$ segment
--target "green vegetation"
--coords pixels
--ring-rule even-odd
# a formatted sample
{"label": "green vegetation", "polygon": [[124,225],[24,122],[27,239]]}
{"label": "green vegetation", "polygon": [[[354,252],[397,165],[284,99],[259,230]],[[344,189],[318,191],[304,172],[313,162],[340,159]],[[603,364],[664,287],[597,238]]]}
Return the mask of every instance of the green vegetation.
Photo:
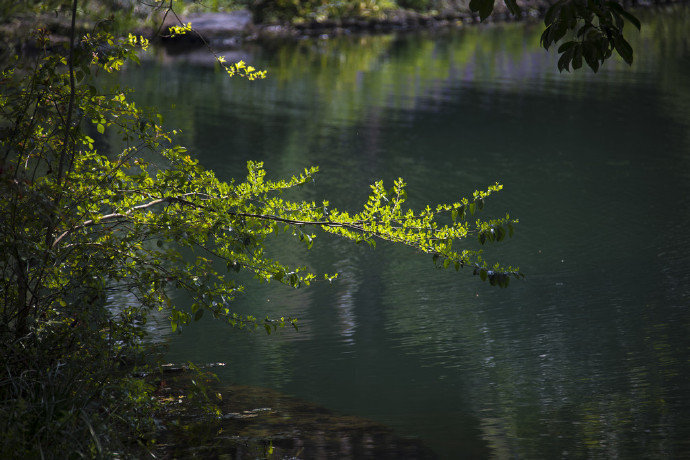
{"label": "green vegetation", "polygon": [[[280,233],[288,238],[285,244],[314,245],[318,229],[357,243],[374,244],[378,240],[401,244],[431,256],[438,267],[468,267],[481,279],[505,288],[511,277],[521,277],[515,268],[486,264],[480,251],[458,248],[458,241],[474,237],[482,244],[502,240],[513,232],[514,220],[507,216],[484,220],[476,218],[490,195],[502,189],[498,183],[459,201],[412,210],[405,207],[405,182],[399,178],[390,189],[377,181],[361,211],[351,213],[333,208],[327,201],[318,203],[290,200],[291,189],[307,186],[318,170],[313,167],[284,180],[268,180],[260,162],[249,162],[246,180],[223,182],[174,142],[175,131],[165,131],[155,113],[135,106],[120,87],[106,88],[98,76],[117,71],[148,45],[148,40],[131,34],[116,40],[102,23],[79,38],[76,29],[77,0],[70,5],[69,43],[64,47],[54,45],[44,29],[34,33],[40,52],[31,58],[15,56],[2,69],[0,168],[0,347],[4,365],[0,374],[0,428],[3,434],[2,456],[33,457],[94,456],[151,448],[155,431],[154,417],[159,405],[152,386],[142,377],[142,366],[156,362],[143,340],[150,311],[164,310],[174,330],[209,313],[236,328],[264,328],[268,333],[287,324],[298,327],[295,317],[257,318],[249,312],[234,312],[231,300],[245,289],[235,274],[246,271],[262,282],[274,281],[295,288],[320,280],[332,282],[336,275],[310,273],[303,267],[273,259],[266,249],[266,239]],[[266,74],[241,62],[227,65],[218,57],[230,77],[263,78]],[[175,289],[185,290],[193,300],[190,305],[175,305],[168,294]]]}

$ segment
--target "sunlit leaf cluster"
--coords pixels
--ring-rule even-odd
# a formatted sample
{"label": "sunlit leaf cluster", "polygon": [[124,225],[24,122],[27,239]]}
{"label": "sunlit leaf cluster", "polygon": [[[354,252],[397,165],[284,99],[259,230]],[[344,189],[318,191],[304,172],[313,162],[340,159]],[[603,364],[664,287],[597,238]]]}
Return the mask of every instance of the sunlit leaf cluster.
{"label": "sunlit leaf cluster", "polygon": [[[264,327],[268,331],[297,321],[293,317],[258,318],[249,312],[234,311],[233,299],[245,289],[237,273],[245,272],[264,282],[274,281],[296,288],[321,280],[334,281],[336,274],[314,274],[295,261],[276,260],[267,249],[267,239],[282,233],[311,249],[320,230],[359,243],[375,244],[378,240],[404,245],[431,256],[438,267],[470,267],[478,276],[500,286],[506,286],[511,276],[520,277],[516,268],[487,265],[480,250],[460,247],[460,241],[470,238],[482,244],[501,240],[513,230],[511,217],[484,220],[476,218],[490,195],[502,189],[498,183],[457,201],[414,210],[406,207],[406,184],[399,178],[389,190],[380,181],[371,186],[371,195],[358,212],[335,209],[327,200],[319,203],[287,199],[285,192],[311,183],[318,168],[311,167],[287,179],[269,180],[261,162],[249,162],[246,180],[225,182],[206,169],[183,147],[174,144],[175,131],[166,132],[157,116],[136,106],[121,90],[101,91],[92,78],[100,72],[116,70],[149,43],[133,35],[117,40],[104,34],[84,36],[70,59],[47,52],[27,69],[6,71],[2,77],[4,91],[1,186],[2,239],[0,243],[4,314],[12,317],[11,326],[24,333],[39,317],[68,322],[74,305],[102,302],[122,292],[132,297],[140,310],[155,308],[167,310],[173,329],[209,314],[240,328]],[[173,301],[176,290],[185,290],[192,301],[180,306]],[[228,66],[249,76],[256,70],[242,62]],[[123,146],[117,152],[106,146],[115,144]]]}

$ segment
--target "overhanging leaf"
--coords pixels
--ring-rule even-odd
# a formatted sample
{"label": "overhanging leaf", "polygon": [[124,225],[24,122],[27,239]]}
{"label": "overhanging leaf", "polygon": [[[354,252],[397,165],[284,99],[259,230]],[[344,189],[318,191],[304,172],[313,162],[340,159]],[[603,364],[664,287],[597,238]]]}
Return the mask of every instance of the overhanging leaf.
{"label": "overhanging leaf", "polygon": [[521,7],[517,4],[516,0],[504,0],[504,2],[511,14],[515,16],[520,16],[521,12]]}
{"label": "overhanging leaf", "polygon": [[493,12],[494,6],[494,0],[471,0],[469,6],[471,11],[479,14],[481,21],[485,20]]}

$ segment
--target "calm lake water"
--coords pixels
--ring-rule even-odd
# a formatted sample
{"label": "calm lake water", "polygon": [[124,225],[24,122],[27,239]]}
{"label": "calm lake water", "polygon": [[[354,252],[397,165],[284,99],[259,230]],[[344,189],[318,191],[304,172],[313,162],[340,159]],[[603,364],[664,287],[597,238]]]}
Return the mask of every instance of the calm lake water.
{"label": "calm lake water", "polygon": [[311,252],[277,243],[270,250],[287,262],[302,262],[315,270],[340,273],[339,281],[299,290],[247,281],[247,293],[234,304],[237,311],[265,315],[288,314],[300,317],[300,332],[285,330],[271,336],[238,332],[212,320],[193,325],[179,335],[163,330],[171,361],[227,362],[217,373],[223,382],[267,387],[341,413],[367,418],[392,428],[398,436],[418,438],[442,458],[690,457],[690,8],[678,7],[644,14],[642,33],[630,31],[637,59],[631,69],[621,62],[608,62],[600,72],[557,73],[556,56],[538,48],[539,26],[524,25],[476,27],[444,32],[299,41],[224,53],[230,61],[241,58],[269,71],[269,79],[251,83],[225,77],[203,51],[172,56],[162,51],[122,74],[141,105],[158,105],[168,126],[183,129],[181,141],[222,178],[244,177],[247,160],[263,160],[271,178],[290,176],[313,164],[321,168],[316,183],[300,193],[307,200],[329,199],[336,207],[358,209],[375,179],[406,179],[411,206],[452,200],[499,180],[506,188],[484,208],[487,215],[508,213],[520,219],[514,238],[487,249],[486,258],[520,266],[527,278],[500,290],[465,272],[435,270],[430,257],[382,243],[375,250],[320,236]]}

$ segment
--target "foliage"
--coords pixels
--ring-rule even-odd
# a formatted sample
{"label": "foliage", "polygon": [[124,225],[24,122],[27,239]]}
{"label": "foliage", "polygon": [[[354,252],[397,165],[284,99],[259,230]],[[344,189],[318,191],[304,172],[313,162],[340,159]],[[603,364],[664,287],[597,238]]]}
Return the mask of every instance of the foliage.
{"label": "foliage", "polygon": [[[209,311],[236,326],[285,324],[286,319],[259,321],[251,315],[240,315],[229,308],[230,300],[243,289],[227,276],[241,270],[250,270],[259,280],[275,280],[295,287],[313,282],[315,275],[272,259],[264,252],[263,241],[281,228],[310,247],[316,235],[304,230],[314,226],[357,242],[374,242],[376,238],[401,243],[433,255],[445,265],[473,265],[479,274],[490,271],[478,251],[453,250],[453,241],[473,235],[482,242],[502,239],[512,222],[509,217],[470,223],[468,218],[483,207],[484,199],[501,188],[498,184],[467,199],[416,212],[404,209],[405,189],[401,179],[387,192],[380,182],[372,186],[372,195],[360,213],[351,214],[330,208],[328,203],[295,202],[281,198],[283,192],[310,182],[318,168],[310,168],[288,180],[268,181],[260,163],[249,162],[247,181],[225,183],[203,168],[182,147],[171,145],[173,132],[166,132],[157,122],[127,100],[123,92],[100,93],[90,79],[99,69],[109,72],[118,69],[126,58],[136,59],[137,37],[130,36],[116,44],[110,37],[86,35],[73,54],[69,72],[59,72],[68,59],[48,53],[36,63],[32,73],[21,79],[11,70],[3,74],[4,87],[18,89],[5,95],[2,115],[12,123],[5,128],[9,135],[3,143],[3,217],[2,241],[4,309],[18,338],[29,332],[39,319],[63,312],[64,306],[97,293],[130,292],[146,307],[170,306],[173,328]],[[107,132],[118,133],[126,146],[118,153],[99,153],[94,138]],[[172,286],[188,290],[195,299],[190,311],[184,311],[172,305],[167,291]],[[438,221],[444,214],[449,222]]]}
{"label": "foliage", "polygon": [[134,39],[130,37],[117,43],[105,35],[85,36],[67,57],[48,52],[50,45],[45,31],[39,31],[36,38],[44,47],[44,54],[32,63],[24,63],[17,58],[3,69],[0,79],[3,89],[0,105],[2,138],[0,161],[0,238],[2,277],[0,283],[0,352],[4,362],[0,376],[0,429],[3,434],[2,457],[99,456],[105,448],[120,449],[124,441],[115,435],[121,430],[138,439],[153,429],[153,420],[145,415],[153,401],[147,396],[150,390],[143,380],[131,377],[132,366],[142,361],[140,348],[146,316],[141,307],[136,304],[109,310],[105,308],[109,292],[97,271],[102,260],[94,259],[91,267],[88,252],[79,253],[74,246],[58,251],[51,248],[51,235],[59,228],[61,219],[79,211],[79,184],[74,183],[81,145],[95,141],[81,132],[80,122],[88,116],[100,122],[99,105],[112,98],[102,94],[88,81],[91,70],[112,71],[134,56]]}
{"label": "foliage", "polygon": [[[501,240],[513,230],[511,217],[471,221],[489,196],[502,188],[497,184],[461,200],[416,211],[405,208],[406,185],[401,178],[388,190],[378,181],[360,212],[352,213],[332,208],[327,201],[316,203],[289,199],[289,190],[309,184],[318,170],[314,166],[288,179],[269,180],[260,162],[249,162],[246,180],[223,182],[173,141],[176,131],[165,131],[157,114],[137,107],[120,88],[104,89],[98,74],[115,72],[148,46],[148,40],[131,34],[118,40],[100,27],[76,39],[77,0],[72,1],[70,41],[64,52],[50,43],[47,30],[36,31],[35,40],[42,51],[29,61],[16,56],[0,73],[0,271],[0,346],[4,366],[0,375],[0,424],[5,442],[2,453],[36,457],[63,454],[96,457],[122,448],[124,442],[116,436],[120,430],[145,444],[152,429],[153,391],[142,379],[132,377],[134,366],[142,362],[144,327],[150,310],[165,310],[174,330],[209,313],[237,328],[264,328],[268,333],[287,324],[296,325],[296,318],[261,318],[232,310],[232,299],[244,290],[236,273],[248,272],[261,281],[276,281],[295,288],[320,280],[332,281],[337,275],[309,273],[304,267],[272,259],[263,243],[281,231],[309,248],[315,243],[315,228],[355,242],[374,244],[378,240],[402,244],[430,255],[441,268],[469,266],[492,285],[507,286],[509,278],[522,276],[514,268],[489,267],[478,250],[455,248],[456,242],[471,236],[483,243]],[[256,79],[267,74],[242,62],[227,64],[222,56],[215,56],[228,75]],[[185,290],[192,298],[191,305],[175,305],[170,294],[175,289]],[[184,33],[189,28],[181,25],[173,33]]]}
{"label": "foliage", "polygon": [[[122,446],[116,435],[120,430],[144,441],[151,430],[152,390],[143,380],[130,377],[138,359],[148,311],[165,309],[174,330],[207,312],[237,328],[264,328],[268,332],[297,320],[285,317],[261,319],[232,310],[232,299],[244,290],[235,273],[245,271],[262,281],[276,281],[292,287],[306,286],[319,278],[302,267],[272,259],[265,249],[265,240],[280,231],[311,248],[318,228],[358,243],[380,240],[403,244],[430,255],[440,267],[471,266],[479,277],[505,287],[510,276],[520,276],[516,269],[487,266],[480,251],[454,248],[455,241],[473,236],[482,243],[502,240],[516,222],[508,217],[470,221],[491,194],[502,188],[497,184],[456,202],[414,211],[404,207],[406,192],[401,178],[388,190],[378,181],[362,210],[353,214],[332,208],[329,204],[289,200],[289,190],[311,183],[318,168],[313,167],[285,180],[268,180],[260,162],[249,162],[246,180],[223,182],[172,141],[176,132],[163,130],[158,116],[129,102],[123,89],[103,89],[97,75],[117,71],[128,61],[137,61],[137,51],[148,46],[147,40],[131,34],[118,40],[99,27],[77,40],[75,25],[77,1],[73,1],[70,43],[64,54],[50,43],[48,31],[38,31],[35,38],[42,51],[30,61],[15,56],[0,75],[3,90],[0,102],[0,150],[0,336],[5,367],[0,375],[2,435],[10,440],[2,449],[28,456],[52,456],[56,452],[94,457]],[[241,62],[230,65],[217,56],[228,75],[263,79],[265,73]],[[192,295],[191,305],[174,305],[170,293],[180,288]],[[332,281],[337,275],[322,274],[320,279]]]}
{"label": "foliage", "polygon": [[156,428],[153,415],[159,404],[152,397],[153,387],[143,379],[132,376],[132,365],[143,364],[143,351],[140,347],[141,324],[132,323],[136,318],[123,312],[122,316],[109,321],[110,328],[104,327],[104,321],[90,323],[61,321],[43,325],[40,331],[17,340],[4,331],[1,335],[0,354],[3,358],[3,368],[0,374],[0,431],[3,441],[0,446],[0,458],[45,458],[98,457],[112,451],[144,452]]}
{"label": "foliage", "polygon": [[[614,0],[559,0],[551,5],[546,12],[544,22],[546,27],[539,41],[547,51],[551,46],[567,38],[558,49],[560,56],[558,67],[560,71],[580,68],[584,60],[595,73],[604,61],[610,58],[615,50],[626,63],[633,64],[633,49],[622,34],[626,20],[639,30],[641,25],[638,19]],[[471,0],[469,6],[472,11],[478,13],[483,20],[492,15],[496,0]],[[503,0],[507,8],[513,15],[521,15],[521,8],[516,0]]]}
{"label": "foliage", "polygon": [[297,21],[307,19],[315,20],[336,19],[347,17],[378,17],[386,10],[395,7],[395,2],[391,0],[366,0],[362,1],[344,0],[337,1],[321,0],[260,0],[247,4],[257,22],[284,21]]}

